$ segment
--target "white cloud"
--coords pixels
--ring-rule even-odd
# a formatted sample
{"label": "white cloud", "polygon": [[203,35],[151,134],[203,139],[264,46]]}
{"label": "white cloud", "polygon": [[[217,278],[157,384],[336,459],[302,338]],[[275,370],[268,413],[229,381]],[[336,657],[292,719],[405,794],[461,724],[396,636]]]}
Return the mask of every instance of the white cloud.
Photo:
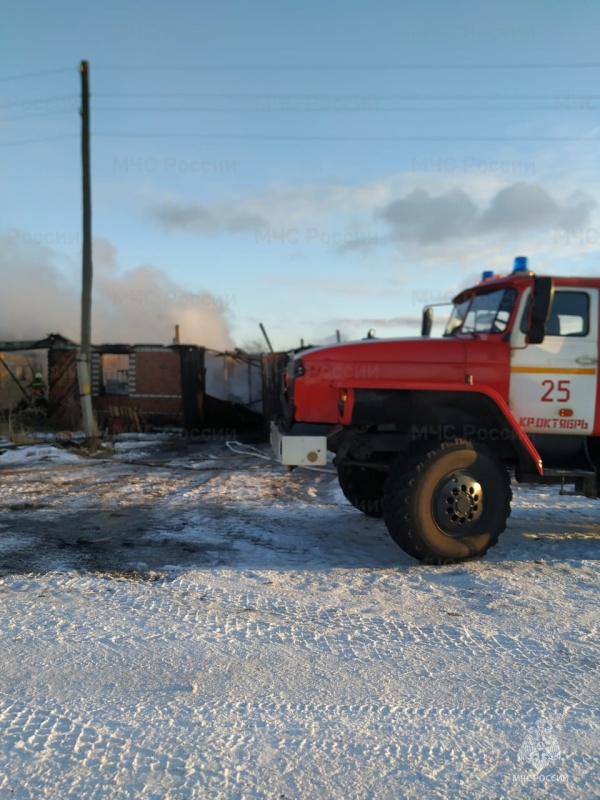
{"label": "white cloud", "polygon": [[430,246],[462,238],[476,239],[478,243],[503,234],[551,232],[560,230],[573,231],[589,226],[596,203],[592,195],[579,189],[566,194],[537,182],[517,180],[508,183],[498,176],[474,175],[422,175],[404,174],[370,182],[360,186],[334,184],[329,186],[279,187],[230,199],[227,203],[200,204],[191,199],[155,190],[153,198],[144,202],[146,215],[166,230],[208,237],[220,235],[253,235],[256,245],[276,240],[291,246],[319,245],[342,254],[354,251],[366,252],[385,244],[401,242]]}

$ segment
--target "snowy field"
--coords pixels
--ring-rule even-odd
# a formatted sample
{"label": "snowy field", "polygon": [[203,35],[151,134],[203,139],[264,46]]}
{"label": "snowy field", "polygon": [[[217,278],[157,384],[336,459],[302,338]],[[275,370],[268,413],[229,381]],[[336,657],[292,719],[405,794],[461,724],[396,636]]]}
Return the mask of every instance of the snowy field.
{"label": "snowy field", "polygon": [[114,452],[89,459],[42,443],[0,454],[2,488],[0,524],[0,798],[148,798],[180,800],[191,798],[340,798],[595,798],[599,796],[600,683],[599,610],[600,502],[560,495],[558,488],[514,488],[515,504],[507,531],[484,560],[446,567],[425,567],[410,559],[390,540],[382,522],[366,518],[346,503],[332,474],[297,470],[290,474],[272,462],[233,454],[220,444],[188,445],[180,441],[122,438]]}

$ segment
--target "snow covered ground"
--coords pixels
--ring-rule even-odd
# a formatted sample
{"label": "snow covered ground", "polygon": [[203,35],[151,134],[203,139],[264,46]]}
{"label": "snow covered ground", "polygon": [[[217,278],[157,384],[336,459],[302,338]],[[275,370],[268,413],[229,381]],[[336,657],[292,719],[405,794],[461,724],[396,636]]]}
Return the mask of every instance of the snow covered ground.
{"label": "snow covered ground", "polygon": [[514,487],[515,503],[508,530],[484,560],[446,567],[425,567],[408,558],[390,539],[382,522],[366,518],[346,503],[331,473],[299,471],[289,474],[272,462],[235,455],[222,446],[121,438],[115,452],[91,459],[41,443],[0,454],[1,497],[0,540],[0,798],[341,798],[347,798],[598,797],[600,680],[599,615],[600,502],[559,495],[558,489]]}

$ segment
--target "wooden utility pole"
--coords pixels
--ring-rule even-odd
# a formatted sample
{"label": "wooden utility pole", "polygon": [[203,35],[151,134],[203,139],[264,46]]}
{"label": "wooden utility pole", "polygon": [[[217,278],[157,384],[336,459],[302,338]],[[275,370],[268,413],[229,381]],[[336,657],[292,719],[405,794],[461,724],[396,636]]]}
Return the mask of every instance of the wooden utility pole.
{"label": "wooden utility pole", "polygon": [[91,178],[90,155],[90,127],[89,104],[89,66],[87,61],[82,61],[80,67],[81,79],[82,159],[83,216],[82,257],[82,293],[81,316],[81,350],[89,364],[91,360],[91,296],[93,269],[92,262],[91,221]]}
{"label": "wooden utility pole", "polygon": [[83,226],[82,249],[82,290],[81,313],[81,334],[80,351],[77,359],[78,373],[84,431],[89,440],[94,440],[98,435],[92,409],[90,373],[91,357],[91,318],[92,274],[91,193],[90,142],[89,83],[89,63],[83,60],[80,65],[81,87],[82,151]]}

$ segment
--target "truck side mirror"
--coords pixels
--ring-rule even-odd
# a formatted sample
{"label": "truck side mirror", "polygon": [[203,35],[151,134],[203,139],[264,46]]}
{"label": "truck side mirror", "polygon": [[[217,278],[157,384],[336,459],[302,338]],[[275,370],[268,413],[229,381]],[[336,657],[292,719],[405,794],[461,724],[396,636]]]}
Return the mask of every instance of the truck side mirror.
{"label": "truck side mirror", "polygon": [[545,335],[545,328],[553,298],[554,292],[553,280],[549,277],[535,277],[529,311],[529,318],[527,328],[527,344],[540,344],[544,341]]}
{"label": "truck side mirror", "polygon": [[433,323],[434,312],[432,307],[428,306],[423,309],[421,335],[424,337],[430,337]]}

